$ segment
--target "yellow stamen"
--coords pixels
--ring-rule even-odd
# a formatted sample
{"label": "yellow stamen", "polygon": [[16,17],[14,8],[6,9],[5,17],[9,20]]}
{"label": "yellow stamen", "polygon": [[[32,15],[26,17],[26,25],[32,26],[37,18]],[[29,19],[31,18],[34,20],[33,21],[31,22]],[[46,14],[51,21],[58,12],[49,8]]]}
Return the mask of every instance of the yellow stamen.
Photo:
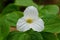
{"label": "yellow stamen", "polygon": [[34,21],[30,18],[29,18],[25,21],[30,24]]}

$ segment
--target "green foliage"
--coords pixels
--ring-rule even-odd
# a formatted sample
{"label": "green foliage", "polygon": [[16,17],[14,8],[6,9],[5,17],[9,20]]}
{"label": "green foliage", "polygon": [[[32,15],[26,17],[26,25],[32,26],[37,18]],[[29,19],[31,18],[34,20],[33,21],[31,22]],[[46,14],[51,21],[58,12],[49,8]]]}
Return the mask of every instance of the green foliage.
{"label": "green foliage", "polygon": [[45,31],[48,32],[59,33],[60,33],[60,28],[59,30],[60,26],[60,21],[59,23],[60,19],[58,16],[54,16],[52,15],[50,16],[47,17],[47,16],[43,18],[45,22]]}
{"label": "green foliage", "polygon": [[[8,4],[3,10],[1,14],[0,12],[0,40],[60,40],[60,20],[58,13],[59,11],[59,7],[56,5],[41,5],[43,6],[35,4],[33,1],[34,0],[15,0],[15,3],[11,4]],[[19,31],[10,32],[10,27],[12,26],[16,27],[16,24],[19,18],[23,17],[23,12],[22,12],[18,9],[20,9],[20,6],[26,7],[29,6],[35,6],[38,10],[39,14],[39,18],[40,17],[44,20],[45,24],[45,30],[42,32],[41,33],[33,31],[34,30],[30,30],[26,32],[17,32]],[[1,6],[2,4],[2,2],[0,2],[0,6],[2,10],[3,6]],[[59,33],[59,34],[54,35],[56,34],[53,33]]]}
{"label": "green foliage", "polygon": [[8,24],[7,25],[9,24],[11,26],[16,26],[16,24],[19,18],[21,18],[23,16],[22,12],[16,11],[9,13],[6,15],[5,14],[5,19]]}
{"label": "green foliage", "polygon": [[13,32],[12,32],[8,35],[7,40],[43,40],[43,39],[40,33],[32,31],[28,30],[30,31],[24,32],[15,32],[17,31]]}
{"label": "green foliage", "polygon": [[8,13],[10,13],[14,11],[18,11],[19,9],[19,7],[13,4],[10,4],[5,8],[4,9],[1,14],[2,14],[2,16]]}
{"label": "green foliage", "polygon": [[[10,31],[8,30],[10,30],[10,26],[16,26],[16,23],[18,19],[19,18],[23,15],[22,12],[17,12],[17,6],[15,6],[12,4],[11,4],[7,6],[0,15],[0,32],[1,36],[0,39],[3,40],[3,38],[7,36],[8,35]],[[14,11],[16,12],[13,12]],[[21,14],[20,15],[20,13],[21,13]]]}
{"label": "green foliage", "polygon": [[35,5],[33,6],[37,5],[32,1],[34,0],[16,0],[15,3],[16,5],[25,6],[30,6]]}
{"label": "green foliage", "polygon": [[47,32],[58,33],[60,33],[60,28],[59,30],[60,26],[60,19],[58,13],[59,9],[58,6],[54,5],[45,5],[47,6],[43,6],[39,11],[40,12],[39,16],[44,20],[45,24],[45,30],[43,31]]}
{"label": "green foliage", "polygon": [[54,33],[44,32],[41,33],[44,39],[45,40],[57,40],[58,39]]}
{"label": "green foliage", "polygon": [[7,26],[8,23],[4,21],[7,21],[3,19],[6,17],[2,17],[1,19],[0,17],[0,38],[1,40],[9,34],[9,30],[10,28],[8,24]]}
{"label": "green foliage", "polygon": [[39,11],[41,15],[45,15],[44,16],[49,14],[50,15],[57,15],[59,11],[59,7],[56,5],[47,5],[43,6],[39,6]]}
{"label": "green foliage", "polygon": [[60,33],[57,34],[57,39],[60,40]]}

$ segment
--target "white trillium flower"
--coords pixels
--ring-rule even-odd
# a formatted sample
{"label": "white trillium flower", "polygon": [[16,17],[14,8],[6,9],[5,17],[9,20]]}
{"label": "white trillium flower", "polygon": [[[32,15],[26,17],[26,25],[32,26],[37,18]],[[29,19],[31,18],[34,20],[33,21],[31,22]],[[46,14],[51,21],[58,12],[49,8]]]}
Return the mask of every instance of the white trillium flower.
{"label": "white trillium flower", "polygon": [[28,6],[24,12],[24,16],[18,20],[17,25],[17,30],[24,32],[28,30],[33,29],[34,31],[41,32],[44,28],[44,23],[42,19],[40,18],[39,18],[38,14],[38,10],[34,7],[33,6],[29,6],[29,8]]}

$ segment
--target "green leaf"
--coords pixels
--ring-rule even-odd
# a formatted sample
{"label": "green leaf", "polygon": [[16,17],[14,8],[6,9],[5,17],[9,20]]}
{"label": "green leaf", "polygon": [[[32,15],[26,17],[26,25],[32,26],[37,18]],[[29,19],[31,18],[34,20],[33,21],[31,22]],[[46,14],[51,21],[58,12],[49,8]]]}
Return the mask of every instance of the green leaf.
{"label": "green leaf", "polygon": [[2,14],[1,12],[2,16],[8,13],[10,13],[14,11],[18,11],[19,9],[19,7],[13,4],[9,4],[2,12]]}
{"label": "green leaf", "polygon": [[4,22],[7,21],[3,19],[6,17],[1,17],[0,20],[0,39],[2,39],[8,35],[10,31],[9,32],[10,28],[8,24],[7,26],[8,23]]}
{"label": "green leaf", "polygon": [[55,33],[59,33],[60,31],[60,18],[57,16],[49,15],[45,15],[43,18],[45,25],[45,30],[43,31]]}
{"label": "green leaf", "polygon": [[50,5],[46,6],[45,5],[42,9],[41,7],[40,13],[41,14],[39,14],[42,19],[44,20],[45,26],[45,30],[43,31],[48,32],[49,32],[56,33],[54,32],[59,33],[60,32],[60,28],[59,30],[60,26],[60,19],[58,15],[58,10],[59,12],[58,6],[54,5],[50,6]]}
{"label": "green leaf", "polygon": [[16,26],[16,23],[19,18],[22,17],[22,12],[17,12],[15,11],[19,11],[19,7],[13,4],[9,4],[3,11],[0,15],[0,17],[6,16],[5,17],[3,20],[7,20],[5,21],[9,24],[6,25],[15,26]]}
{"label": "green leaf", "polygon": [[8,35],[7,40],[43,40],[43,39],[40,33],[32,31],[29,31],[25,32],[12,32]]}
{"label": "green leaf", "polygon": [[5,15],[5,17],[4,21],[5,19],[8,24],[6,25],[15,26],[16,28],[16,24],[19,18],[23,17],[23,13],[18,11],[14,11],[14,12],[9,13]]}
{"label": "green leaf", "polygon": [[34,0],[16,0],[15,3],[16,5],[25,6],[36,6],[36,4],[32,1]]}
{"label": "green leaf", "polygon": [[59,34],[55,34],[57,35],[57,39],[60,40],[60,33],[57,33]]}
{"label": "green leaf", "polygon": [[53,14],[53,15],[58,13],[59,11],[59,7],[56,5],[48,5],[44,7],[47,11],[48,10],[49,13]]}
{"label": "green leaf", "polygon": [[[4,37],[6,37],[9,34],[10,31],[10,26],[16,26],[16,23],[19,17],[20,18],[23,15],[19,14],[20,12],[16,12],[16,11],[18,11],[18,7],[12,4],[9,5],[3,10],[3,12],[0,14],[0,33],[1,35],[0,35],[0,40],[3,40]],[[15,11],[15,12],[12,11]],[[16,12],[16,13],[15,12]],[[10,13],[10,14],[9,14]],[[18,13],[18,14],[17,14]]]}
{"label": "green leaf", "polygon": [[53,33],[45,32],[40,33],[42,34],[44,40],[57,40],[57,38],[55,34]]}
{"label": "green leaf", "polygon": [[38,11],[42,14],[41,15],[49,14],[53,15],[57,15],[59,11],[59,7],[56,5],[45,5],[47,6],[42,6],[42,8]]}
{"label": "green leaf", "polygon": [[25,33],[19,32],[12,32],[8,35],[7,40],[30,40],[29,35]]}
{"label": "green leaf", "polygon": [[26,33],[30,33],[29,34],[31,38],[31,40],[43,40],[43,39],[42,35],[38,32],[31,30],[30,30]]}
{"label": "green leaf", "polygon": [[16,26],[17,20],[23,16],[22,12],[15,11],[11,13],[9,13],[1,17],[0,18],[0,35],[1,33],[0,37],[1,35],[0,39],[4,38],[5,37],[9,34],[10,30],[10,26]]}
{"label": "green leaf", "polygon": [[1,35],[0,38],[0,40],[3,40],[4,39]]}

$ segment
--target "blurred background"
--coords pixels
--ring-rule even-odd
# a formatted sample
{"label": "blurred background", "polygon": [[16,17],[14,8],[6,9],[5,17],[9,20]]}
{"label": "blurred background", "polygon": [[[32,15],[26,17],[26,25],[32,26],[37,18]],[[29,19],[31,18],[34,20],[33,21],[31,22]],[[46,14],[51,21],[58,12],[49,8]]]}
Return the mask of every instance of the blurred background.
{"label": "blurred background", "polygon": [[[51,5],[55,4],[59,6],[60,8],[60,0],[33,0],[33,2],[39,5],[44,5],[53,4]],[[2,11],[7,5],[15,2],[15,0],[0,0],[0,14]],[[23,11],[24,9],[24,7],[21,7],[23,8],[19,9]]]}

